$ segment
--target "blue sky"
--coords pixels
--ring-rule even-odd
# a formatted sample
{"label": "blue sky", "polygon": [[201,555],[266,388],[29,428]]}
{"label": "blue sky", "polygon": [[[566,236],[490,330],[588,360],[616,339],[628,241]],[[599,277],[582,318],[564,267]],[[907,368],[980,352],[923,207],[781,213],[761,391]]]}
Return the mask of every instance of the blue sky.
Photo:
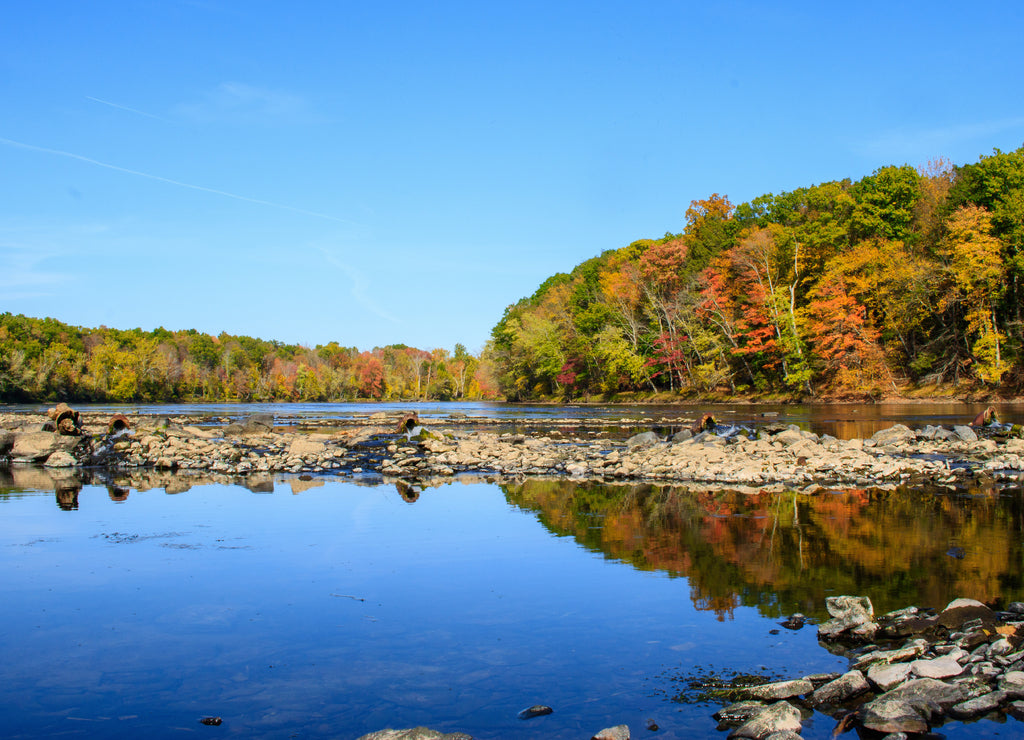
{"label": "blue sky", "polygon": [[458,341],[477,352],[508,305],[533,292],[541,281],[607,249],[681,230],[688,202],[718,192],[735,202],[842,177],[858,178],[888,164],[921,165],[939,155],[961,164],[1024,144],[1024,5],[1018,2],[704,3],[674,2],[232,2],[222,0],[8,3],[0,31],[0,311],[52,317],[75,325],[224,331],[313,346],[333,341],[363,349],[394,343],[451,350]]}

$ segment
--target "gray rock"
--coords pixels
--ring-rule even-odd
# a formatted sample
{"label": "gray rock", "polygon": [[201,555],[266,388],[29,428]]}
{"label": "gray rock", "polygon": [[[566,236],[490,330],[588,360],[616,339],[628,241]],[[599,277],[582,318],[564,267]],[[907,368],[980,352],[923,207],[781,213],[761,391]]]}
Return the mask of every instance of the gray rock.
{"label": "gray rock", "polygon": [[724,707],[712,716],[724,726],[734,727],[744,723],[763,710],[765,706],[762,702],[749,700],[744,700]]}
{"label": "gray rock", "polygon": [[810,693],[815,689],[809,680],[798,679],[786,681],[774,682],[746,688],[743,692],[744,698],[766,701],[772,701],[800,696]]}
{"label": "gray rock", "polygon": [[647,431],[635,435],[626,440],[626,444],[631,449],[645,447],[660,443],[663,439],[658,434],[652,431]]}
{"label": "gray rock", "polygon": [[953,427],[953,431],[963,442],[976,442],[978,439],[977,435],[971,427],[966,425],[957,425]]}
{"label": "gray rock", "polygon": [[765,708],[742,725],[731,732],[728,738],[748,738],[752,740],[763,740],[773,734],[786,731],[799,732],[801,728],[801,716],[799,710],[785,701],[780,701]]}
{"label": "gray rock", "polygon": [[765,740],[803,740],[801,736],[797,733],[789,730],[773,733],[765,738]]}
{"label": "gray rock", "polygon": [[866,625],[871,624],[874,616],[873,607],[868,597],[844,596],[826,597],[826,608],[833,619],[819,625],[818,633],[820,638],[825,639],[834,638],[846,631]]}
{"label": "gray rock", "polygon": [[959,675],[963,671],[963,667],[953,658],[949,656],[944,656],[930,660],[915,660],[911,665],[911,669],[916,676],[923,677],[927,677],[939,679],[943,678],[947,678]]}
{"label": "gray rock", "polygon": [[630,740],[630,732],[627,725],[619,725],[614,727],[604,729],[592,736],[591,740]]}
{"label": "gray rock", "polygon": [[938,717],[954,705],[965,699],[962,689],[954,684],[948,684],[936,679],[928,678],[919,678],[907,682],[881,696],[906,702],[922,713],[924,717]]}
{"label": "gray rock", "polygon": [[5,455],[9,453],[14,444],[15,435],[13,432],[5,430],[0,430],[0,455]]}
{"label": "gray rock", "polygon": [[853,626],[873,621],[874,615],[873,606],[869,598],[844,595],[826,598],[826,607],[829,613],[833,618],[845,620]]}
{"label": "gray rock", "polygon": [[923,733],[928,731],[928,722],[914,706],[905,701],[884,695],[864,705],[858,711],[858,718],[864,727],[878,732],[891,733],[905,732],[910,733]]}
{"label": "gray rock", "polygon": [[362,736],[357,740],[473,740],[472,736],[461,732],[449,733],[443,733],[424,727],[418,727],[409,729],[399,730],[388,729],[374,732]]}
{"label": "gray rock", "polygon": [[911,671],[911,664],[905,663],[889,664],[879,663],[871,666],[868,671],[867,676],[869,680],[883,691],[888,691],[898,686],[906,681],[910,675]]}
{"label": "gray rock", "polygon": [[840,704],[852,698],[870,690],[870,686],[862,673],[856,670],[851,670],[838,678],[816,689],[810,697],[810,702],[816,706]]}
{"label": "gray rock", "polygon": [[245,425],[253,430],[257,428],[268,431],[273,429],[274,425],[274,415],[265,413],[261,414],[254,414],[249,417]]}
{"label": "gray rock", "polygon": [[876,432],[870,439],[878,445],[888,445],[916,440],[916,433],[903,424],[896,424],[891,427]]}
{"label": "gray rock", "polygon": [[983,715],[996,709],[1009,698],[1005,692],[997,690],[952,706],[948,711],[951,716],[958,719],[966,719]]}
{"label": "gray rock", "polygon": [[968,598],[961,598],[963,597],[952,600],[942,611],[945,612],[954,609],[959,609],[967,607],[977,607],[988,608],[985,604],[977,600]]}
{"label": "gray rock", "polygon": [[1024,693],[1024,672],[1017,670],[1013,671],[1009,671],[1002,675],[999,680],[999,689],[1007,692]]}
{"label": "gray rock", "polygon": [[688,429],[684,429],[672,436],[672,442],[677,443],[684,442],[692,439],[693,435],[692,431]]}

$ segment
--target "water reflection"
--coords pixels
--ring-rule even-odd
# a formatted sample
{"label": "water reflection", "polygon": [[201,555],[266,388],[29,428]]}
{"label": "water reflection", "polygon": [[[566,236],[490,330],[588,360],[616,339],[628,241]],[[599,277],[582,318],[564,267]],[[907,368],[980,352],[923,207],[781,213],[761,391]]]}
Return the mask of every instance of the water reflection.
{"label": "water reflection", "polygon": [[941,606],[960,595],[996,604],[1024,597],[1021,569],[1024,514],[1021,490],[976,489],[955,493],[916,489],[854,490],[815,494],[692,490],[682,487],[586,485],[547,480],[501,486],[510,502],[534,513],[553,534],[572,536],[586,547],[644,570],[656,570],[688,578],[692,601],[698,609],[714,611],[720,619],[730,617],[738,606],[755,606],[763,615],[776,618],[795,612],[824,617],[824,597],[844,593],[867,595],[882,612],[911,604]]}

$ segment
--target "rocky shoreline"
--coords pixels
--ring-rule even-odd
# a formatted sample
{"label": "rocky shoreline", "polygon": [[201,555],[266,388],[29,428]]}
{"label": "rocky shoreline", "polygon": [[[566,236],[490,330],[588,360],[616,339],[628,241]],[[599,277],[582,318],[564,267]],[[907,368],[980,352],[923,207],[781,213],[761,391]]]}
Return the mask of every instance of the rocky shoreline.
{"label": "rocky shoreline", "polygon": [[[445,418],[424,426],[412,415],[372,414],[318,428],[286,426],[273,417],[256,415],[238,423],[211,423],[208,417],[119,416],[83,413],[72,426],[64,417],[63,430],[42,414],[0,414],[0,466],[40,465],[50,469],[163,470],[203,472],[239,477],[279,473],[330,474],[421,482],[474,474],[512,478],[556,476],[583,481],[697,483],[731,486],[782,487],[812,493],[823,487],[909,485],[969,486],[981,480],[1017,484],[1024,479],[1024,440],[1018,427],[992,428],[926,426],[915,431],[899,423],[866,439],[841,440],[791,426],[767,425],[759,429],[685,428],[671,435],[649,430],[618,438],[592,429],[580,436],[551,432],[550,428],[508,432],[487,430],[493,420]],[[580,420],[572,420],[572,428],[579,434]]]}

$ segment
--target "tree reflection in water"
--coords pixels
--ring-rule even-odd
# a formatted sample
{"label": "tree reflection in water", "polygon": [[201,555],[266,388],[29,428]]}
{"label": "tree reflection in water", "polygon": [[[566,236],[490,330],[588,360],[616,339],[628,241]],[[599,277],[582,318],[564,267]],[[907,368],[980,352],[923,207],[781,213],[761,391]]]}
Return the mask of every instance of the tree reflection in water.
{"label": "tree reflection in water", "polygon": [[812,495],[795,492],[704,490],[655,485],[624,486],[551,480],[533,480],[501,486],[510,503],[535,513],[552,533],[571,536],[590,549],[642,569],[688,578],[694,605],[726,619],[737,606],[754,606],[767,617],[776,618],[797,612],[824,619],[825,596],[851,593],[870,596],[878,612],[914,605],[941,607],[959,595],[995,605],[1024,598],[1021,570],[1024,528],[1021,489],[928,490],[913,488],[822,491]]}

